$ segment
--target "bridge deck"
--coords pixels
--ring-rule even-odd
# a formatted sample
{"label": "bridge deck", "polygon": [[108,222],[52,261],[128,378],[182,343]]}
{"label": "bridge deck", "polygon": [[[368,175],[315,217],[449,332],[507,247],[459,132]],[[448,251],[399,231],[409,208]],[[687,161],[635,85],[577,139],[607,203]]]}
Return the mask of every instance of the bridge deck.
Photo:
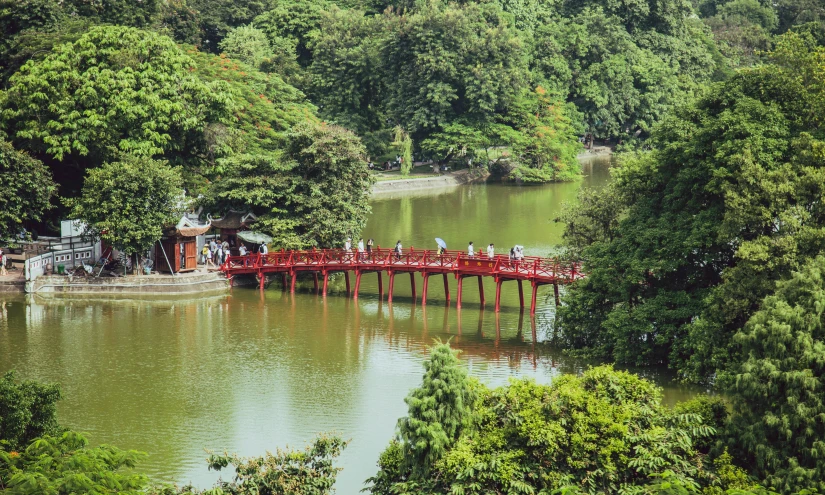
{"label": "bridge deck", "polygon": [[317,289],[317,274],[324,276],[323,292],[326,296],[329,273],[344,272],[349,293],[349,271],[355,272],[356,278],[354,297],[358,297],[361,274],[373,272],[378,272],[379,291],[383,297],[382,272],[386,272],[390,277],[389,296],[391,302],[395,274],[400,273],[410,273],[414,300],[415,296],[415,284],[414,273],[421,273],[424,278],[424,291],[421,304],[426,304],[426,294],[429,275],[443,274],[446,299],[450,300],[446,274],[453,274],[458,280],[457,307],[461,306],[462,279],[468,277],[478,277],[482,306],[484,302],[483,287],[480,277],[493,277],[496,282],[496,311],[500,310],[500,291],[502,282],[510,280],[518,281],[521,303],[523,307],[522,281],[529,281],[533,289],[531,311],[535,312],[536,291],[540,285],[553,285],[558,303],[558,286],[570,283],[583,277],[578,263],[552,258],[528,257],[512,261],[508,256],[498,255],[490,258],[485,255],[470,257],[462,251],[446,251],[442,254],[432,251],[411,249],[400,254],[388,249],[377,248],[368,253],[340,250],[281,251],[264,255],[230,256],[221,268],[230,280],[234,275],[253,274],[258,276],[262,289],[266,275],[280,273],[292,277],[291,290],[294,291],[297,272],[311,272],[315,273]]}

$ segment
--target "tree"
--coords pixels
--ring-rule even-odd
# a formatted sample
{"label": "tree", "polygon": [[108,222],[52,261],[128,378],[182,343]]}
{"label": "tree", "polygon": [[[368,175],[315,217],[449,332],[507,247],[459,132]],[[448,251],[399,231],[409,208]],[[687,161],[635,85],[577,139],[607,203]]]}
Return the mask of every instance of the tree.
{"label": "tree", "polygon": [[85,437],[75,432],[68,431],[56,436],[48,435],[35,439],[20,452],[0,448],[0,488],[5,493],[20,495],[50,494],[65,495],[80,493],[139,495],[148,484],[148,477],[130,471],[144,455],[134,451],[125,451],[106,445],[90,448]]}
{"label": "tree", "polygon": [[212,183],[204,201],[205,206],[213,212],[241,209],[254,211],[258,217],[257,228],[274,235],[273,245],[285,248],[331,247],[341,245],[347,237],[355,237],[365,224],[369,208],[370,188],[374,179],[367,166],[363,146],[355,135],[343,128],[322,124],[300,123],[286,134],[283,150],[276,153],[262,152],[232,156],[221,162],[225,171],[220,180]]}
{"label": "tree", "polygon": [[505,112],[526,86],[528,78],[525,46],[505,14],[494,4],[481,5],[472,3],[462,5],[438,2],[420,3],[414,11],[389,17],[391,34],[383,45],[381,53],[386,78],[391,78],[384,101],[389,118],[408,131],[416,143],[452,122],[462,120],[476,128],[495,120],[497,114]]}
{"label": "tree", "polygon": [[178,222],[180,212],[184,210],[182,180],[179,170],[170,167],[164,162],[141,157],[125,156],[120,161],[106,163],[101,168],[88,170],[80,198],[67,199],[67,205],[71,208],[72,218],[85,222],[86,228],[84,235],[102,240],[128,255],[143,253],[162,237],[163,229]]}
{"label": "tree", "polygon": [[413,143],[408,133],[400,126],[396,126],[394,130],[394,139],[392,144],[402,159],[401,169],[400,172],[403,177],[407,177],[412,169],[413,167],[412,149]]}
{"label": "tree", "polygon": [[381,47],[388,35],[383,16],[365,16],[363,12],[356,10],[343,10],[332,6],[329,11],[323,13],[318,31],[313,35],[309,45],[312,55],[312,62],[308,68],[309,92],[313,101],[317,103],[323,118],[356,132],[363,140],[371,154],[380,155],[384,153],[390,140],[390,131],[387,127],[382,96],[388,83],[380,53]]}
{"label": "tree", "polygon": [[[0,464],[2,464],[2,451],[24,450],[28,444],[36,438],[45,435],[55,435],[61,433],[56,418],[56,403],[61,397],[59,386],[55,384],[43,384],[33,381],[17,381],[15,373],[11,371],[0,377]],[[2,480],[6,479],[2,473],[4,468],[0,467],[0,488],[2,488]]]}
{"label": "tree", "polygon": [[274,53],[264,32],[252,26],[241,26],[232,30],[228,34],[219,44],[220,49],[229,57],[240,61],[255,68],[260,69],[263,64],[275,57]]}
{"label": "tree", "polygon": [[735,335],[737,355],[741,361],[725,371],[719,381],[728,394],[734,407],[730,428],[730,450],[770,487],[786,494],[804,489],[825,490],[825,460],[821,455],[825,433],[823,394],[825,382],[825,257],[820,256],[805,265],[788,280],[779,282],[775,293],[765,298],[760,310],[753,315],[742,330]]}
{"label": "tree", "polygon": [[575,112],[559,100],[551,97],[543,87],[539,86],[532,92],[527,93],[518,101],[517,108],[512,113],[518,115],[516,126],[521,132],[522,137],[511,144],[519,165],[511,174],[515,179],[527,182],[547,182],[568,181],[580,177],[581,168],[576,156],[581,148],[576,136],[580,130],[572,121],[569,115]]}
{"label": "tree", "polygon": [[189,0],[189,6],[195,10],[199,23],[203,48],[211,52],[217,52],[221,40],[234,28],[249,24],[257,16],[273,8],[275,3],[271,0]]}
{"label": "tree", "polygon": [[56,174],[62,185],[68,183],[83,170],[117,158],[122,153],[151,157],[165,154],[177,162],[197,165],[205,128],[211,123],[228,122],[230,108],[225,85],[220,82],[204,83],[197,76],[194,62],[170,38],[132,28],[102,26],[93,28],[75,42],[58,46],[44,60],[28,62],[13,76],[3,102],[2,117],[14,144],[39,156],[52,157],[59,165],[55,165]]}
{"label": "tree", "polygon": [[304,67],[308,66],[311,62],[311,53],[309,47],[311,41],[317,34],[325,10],[331,5],[323,0],[302,1],[290,0],[278,1],[272,8],[268,9],[255,18],[253,22],[254,26],[264,31],[274,45],[280,39],[287,39],[294,42],[298,62]]}
{"label": "tree", "polygon": [[400,419],[398,423],[399,436],[404,454],[404,463],[411,472],[413,477],[426,477],[435,462],[439,460],[459,437],[463,429],[468,423],[468,419],[475,397],[468,381],[466,371],[461,365],[457,357],[457,352],[452,350],[447,342],[434,345],[429,358],[424,364],[425,370],[421,387],[412,390],[405,400],[409,408],[408,416]]}
{"label": "tree", "polygon": [[320,435],[303,451],[284,449],[278,449],[274,454],[267,452],[266,456],[249,458],[225,454],[220,455],[210,454],[208,461],[210,469],[219,471],[230,465],[235,469],[234,481],[219,481],[213,489],[200,491],[190,487],[186,487],[180,490],[150,490],[150,495],[193,495],[197,494],[210,495],[214,493],[240,495],[279,494],[310,495],[328,495],[333,493],[333,486],[340,468],[334,466],[334,461],[341,453],[348,443],[339,437],[335,436]]}
{"label": "tree", "polygon": [[0,237],[19,231],[24,222],[40,220],[44,212],[51,208],[50,200],[56,191],[56,186],[52,179],[52,175],[48,168],[41,162],[20,151],[15,150],[12,145],[4,141],[0,141],[0,233]]}
{"label": "tree", "polygon": [[819,200],[825,191],[824,143],[806,131],[821,127],[822,75],[817,61],[825,52],[797,34],[787,34],[771,55],[772,65],[739,73],[727,82],[715,86],[699,100],[676,111],[651,137],[654,150],[626,158],[616,172],[619,224],[611,238],[594,242],[582,250],[589,279],[573,285],[559,314],[562,338],[570,345],[627,363],[643,364],[668,363],[690,380],[707,380],[729,364],[733,336],[757,309],[763,298],[773,290],[774,284],[820,252],[825,236],[825,212]]}
{"label": "tree", "polygon": [[[586,370],[582,376],[565,375],[554,380],[551,385],[540,385],[528,380],[512,380],[508,386],[491,390],[477,383],[474,387],[479,396],[465,416],[470,421],[452,442],[435,444],[446,451],[428,457],[415,453],[411,460],[406,450],[407,439],[392,443],[379,459],[379,473],[368,481],[373,494],[409,493],[424,494],[457,493],[554,493],[555,489],[572,493],[645,493],[640,490],[654,479],[667,475],[670,479],[691,487],[707,486],[713,482],[715,474],[705,468],[702,457],[694,444],[713,435],[713,428],[705,424],[700,414],[692,412],[675,412],[662,405],[660,389],[631,373],[614,371],[609,365]],[[429,446],[436,437],[421,437],[424,432],[438,431],[432,425],[445,395],[421,393],[426,409],[412,402],[429,420],[411,425],[417,442]],[[429,476],[413,477],[404,465],[425,461]]]}

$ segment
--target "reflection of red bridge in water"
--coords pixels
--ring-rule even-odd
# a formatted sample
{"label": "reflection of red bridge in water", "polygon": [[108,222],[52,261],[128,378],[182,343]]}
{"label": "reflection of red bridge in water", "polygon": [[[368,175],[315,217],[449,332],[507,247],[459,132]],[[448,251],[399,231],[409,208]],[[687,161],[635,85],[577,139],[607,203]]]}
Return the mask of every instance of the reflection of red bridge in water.
{"label": "reflection of red bridge in water", "polygon": [[530,281],[532,288],[531,313],[535,313],[538,288],[543,285],[553,285],[557,305],[559,297],[558,287],[572,282],[583,277],[578,263],[551,258],[525,257],[520,260],[510,260],[507,256],[497,255],[491,259],[485,256],[468,257],[466,253],[458,251],[446,251],[440,255],[432,251],[411,249],[399,255],[392,250],[377,248],[368,253],[340,250],[283,251],[263,255],[231,256],[220,268],[230,280],[236,275],[246,274],[258,276],[262,289],[267,274],[282,274],[285,288],[287,274],[291,279],[291,289],[293,293],[298,272],[313,272],[316,292],[318,288],[318,274],[323,275],[323,295],[327,294],[328,280],[330,273],[341,272],[345,274],[347,293],[351,293],[349,271],[355,272],[354,298],[358,297],[362,274],[374,272],[378,275],[379,294],[383,298],[382,272],[387,272],[389,279],[388,301],[392,301],[395,274],[410,273],[413,300],[416,300],[415,273],[421,273],[423,277],[422,304],[426,304],[428,281],[429,275],[442,274],[446,300],[450,300],[447,274],[454,274],[458,281],[457,292],[457,307],[461,307],[463,278],[477,277],[481,303],[485,304],[482,277],[493,277],[496,282],[495,310],[500,311],[500,296],[502,283],[512,280],[518,283],[521,308],[524,305],[522,281]]}

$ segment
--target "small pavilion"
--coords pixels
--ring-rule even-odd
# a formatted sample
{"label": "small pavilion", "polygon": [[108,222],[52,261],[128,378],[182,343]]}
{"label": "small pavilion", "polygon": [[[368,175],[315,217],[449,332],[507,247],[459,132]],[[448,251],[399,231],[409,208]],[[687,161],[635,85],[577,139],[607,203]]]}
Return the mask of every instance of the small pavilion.
{"label": "small pavilion", "polygon": [[198,225],[184,216],[177,224],[166,229],[163,236],[156,246],[155,261],[156,270],[160,272],[175,273],[194,271],[197,267],[197,237],[212,228],[212,224]]}
{"label": "small pavilion", "polygon": [[239,231],[249,230],[251,224],[255,222],[258,218],[251,212],[240,212],[232,210],[219,219],[210,219],[212,227],[220,229],[219,238],[221,242],[225,241],[229,243],[230,249],[230,255],[238,255],[239,240],[236,238]]}

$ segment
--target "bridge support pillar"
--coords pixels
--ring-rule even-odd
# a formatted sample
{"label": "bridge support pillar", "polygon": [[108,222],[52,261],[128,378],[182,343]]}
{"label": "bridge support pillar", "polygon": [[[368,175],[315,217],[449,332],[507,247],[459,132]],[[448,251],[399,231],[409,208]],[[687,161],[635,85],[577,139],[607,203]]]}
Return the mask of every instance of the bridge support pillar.
{"label": "bridge support pillar", "polygon": [[448,304],[449,303],[451,298],[450,296],[448,280],[447,273],[443,273],[442,275],[443,277],[443,281],[445,297],[445,298]]}
{"label": "bridge support pillar", "polygon": [[394,283],[394,277],[395,273],[390,271],[389,276],[388,298],[388,302],[390,303],[392,302]]}
{"label": "bridge support pillar", "polygon": [[532,290],[531,307],[530,311],[531,315],[535,315],[536,311],[537,295],[538,288],[539,286],[534,280],[531,284],[532,286]]}
{"label": "bridge support pillar", "polygon": [[409,275],[410,275],[411,289],[413,302],[414,304],[417,298],[416,289],[415,276],[415,272],[410,272]]}
{"label": "bridge support pillar", "polygon": [[482,276],[478,276],[477,278],[479,291],[480,301],[482,308],[485,304],[485,298],[484,293],[483,280]]}
{"label": "bridge support pillar", "polygon": [[384,292],[383,289],[383,275],[381,271],[378,271],[377,273],[378,283],[379,297],[382,301],[383,299]]}
{"label": "bridge support pillar", "polygon": [[497,314],[500,310],[500,304],[501,288],[503,281],[504,280],[498,279],[496,281],[495,310]]}
{"label": "bridge support pillar", "polygon": [[327,297],[328,283],[328,279],[329,275],[328,272],[324,271],[323,274],[323,297]]}
{"label": "bridge support pillar", "polygon": [[[294,294],[297,278],[297,272],[291,272],[290,275],[290,293]],[[284,281],[286,276],[287,275],[284,275]]]}
{"label": "bridge support pillar", "polygon": [[346,294],[349,295],[351,291],[350,288],[350,279],[349,272],[344,270],[346,289]]}
{"label": "bridge support pillar", "polygon": [[521,279],[517,280],[519,295],[520,302],[520,306],[523,310],[525,304],[524,303],[523,281]]}
{"label": "bridge support pillar", "polygon": [[357,270],[356,273],[355,289],[354,290],[353,298],[357,300],[360,288],[360,286],[361,278],[362,274],[360,270]]}
{"label": "bridge support pillar", "polygon": [[259,272],[259,286],[260,290],[264,290],[265,280],[265,274],[261,272]]}
{"label": "bridge support pillar", "polygon": [[559,287],[558,282],[554,282],[553,285],[554,291],[555,303],[556,307],[560,307],[560,298]]}
{"label": "bridge support pillar", "polygon": [[421,275],[423,275],[422,299],[422,306],[426,304],[428,283],[429,273],[425,272]]}
{"label": "bridge support pillar", "polygon": [[462,294],[462,287],[463,277],[459,276],[458,278],[457,285],[457,296],[456,307],[460,309],[461,308]]}

